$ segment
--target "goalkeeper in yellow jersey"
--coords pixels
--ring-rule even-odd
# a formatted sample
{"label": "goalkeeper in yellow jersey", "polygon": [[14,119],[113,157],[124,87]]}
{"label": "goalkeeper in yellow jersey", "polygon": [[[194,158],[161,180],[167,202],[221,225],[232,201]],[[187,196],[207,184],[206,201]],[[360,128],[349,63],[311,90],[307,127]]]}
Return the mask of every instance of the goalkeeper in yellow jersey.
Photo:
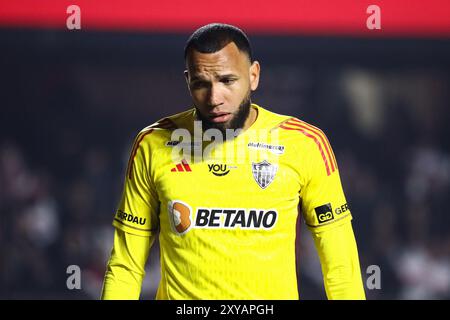
{"label": "goalkeeper in yellow jersey", "polygon": [[274,113],[252,102],[250,93],[258,88],[260,65],[254,60],[247,36],[238,27],[222,24],[210,24],[200,28],[191,35],[185,47],[186,79],[193,102],[192,109],[162,119],[142,130],[137,136],[130,154],[121,201],[113,221],[115,232],[113,247],[106,271],[101,299],[139,299],[144,274],[144,267],[155,237],[159,236],[160,248],[161,277],[156,299],[299,299],[297,284],[295,248],[298,207],[313,237],[321,263],[325,289],[328,299],[365,299],[356,244],[351,223],[352,217],[343,192],[335,156],[325,134],[319,129],[297,118]]}

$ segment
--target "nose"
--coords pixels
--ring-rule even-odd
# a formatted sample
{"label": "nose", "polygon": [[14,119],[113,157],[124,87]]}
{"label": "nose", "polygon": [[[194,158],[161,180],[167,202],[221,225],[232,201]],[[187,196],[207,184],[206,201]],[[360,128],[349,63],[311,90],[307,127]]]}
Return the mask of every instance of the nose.
{"label": "nose", "polygon": [[221,95],[220,90],[216,84],[212,84],[210,87],[209,92],[209,97],[208,102],[211,108],[221,105],[222,103],[223,105],[223,100]]}

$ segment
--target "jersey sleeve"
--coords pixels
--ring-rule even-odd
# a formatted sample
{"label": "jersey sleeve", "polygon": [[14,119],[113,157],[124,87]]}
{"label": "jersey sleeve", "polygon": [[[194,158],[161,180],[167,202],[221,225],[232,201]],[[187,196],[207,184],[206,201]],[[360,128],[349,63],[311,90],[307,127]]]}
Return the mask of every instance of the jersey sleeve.
{"label": "jersey sleeve", "polygon": [[364,286],[362,280],[357,246],[351,223],[349,221],[325,232],[315,233],[312,234],[313,238],[320,260],[325,288],[328,299],[348,300],[346,299],[357,300],[365,300]]}
{"label": "jersey sleeve", "polygon": [[325,134],[321,131],[314,131],[309,137],[305,154],[306,174],[305,184],[300,191],[301,209],[305,222],[311,231],[315,233],[339,226],[352,219],[351,213],[344,194],[337,165],[333,151]]}
{"label": "jersey sleeve", "polygon": [[153,129],[148,129],[140,132],[135,141],[131,152],[125,178],[123,190],[120,202],[114,218],[113,225],[117,228],[128,233],[141,236],[150,236],[158,230],[159,222],[158,211],[159,213],[159,202],[156,190],[150,174],[151,154],[149,139]]}
{"label": "jersey sleeve", "polygon": [[148,258],[149,252],[151,247],[154,242],[156,235],[149,237],[143,237],[127,233],[117,228],[114,235],[114,242],[104,279],[101,297],[102,300],[134,300],[139,299],[143,279],[145,276],[145,264]]}

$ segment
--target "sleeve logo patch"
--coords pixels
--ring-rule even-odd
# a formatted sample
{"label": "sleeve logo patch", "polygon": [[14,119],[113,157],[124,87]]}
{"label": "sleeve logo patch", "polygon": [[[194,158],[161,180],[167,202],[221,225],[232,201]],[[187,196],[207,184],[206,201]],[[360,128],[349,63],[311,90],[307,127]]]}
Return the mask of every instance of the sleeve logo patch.
{"label": "sleeve logo patch", "polygon": [[323,205],[315,208],[316,215],[319,223],[320,224],[333,220],[334,218],[332,207],[330,203]]}
{"label": "sleeve logo patch", "polygon": [[127,213],[121,210],[118,210],[116,216],[118,220],[125,222],[125,221],[130,222],[134,224],[141,225],[145,225],[146,221],[146,218],[139,217],[132,214]]}

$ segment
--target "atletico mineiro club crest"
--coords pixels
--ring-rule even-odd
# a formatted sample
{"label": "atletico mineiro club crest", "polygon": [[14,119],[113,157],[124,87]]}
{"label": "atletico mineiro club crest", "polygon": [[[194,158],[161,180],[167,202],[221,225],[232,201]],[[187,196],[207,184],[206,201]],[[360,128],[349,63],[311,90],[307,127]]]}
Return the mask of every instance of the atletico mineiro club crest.
{"label": "atletico mineiro club crest", "polygon": [[264,189],[269,186],[269,184],[273,181],[278,168],[278,166],[270,163],[266,160],[261,161],[263,162],[253,163],[252,161],[252,173],[255,180],[262,189]]}

